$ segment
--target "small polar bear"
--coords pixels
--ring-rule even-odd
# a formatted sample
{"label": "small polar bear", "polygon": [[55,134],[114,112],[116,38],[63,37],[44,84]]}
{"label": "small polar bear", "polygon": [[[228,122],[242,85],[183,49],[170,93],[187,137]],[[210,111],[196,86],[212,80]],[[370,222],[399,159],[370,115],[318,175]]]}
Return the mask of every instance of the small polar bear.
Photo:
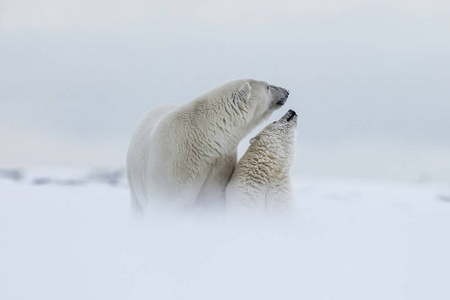
{"label": "small polar bear", "polygon": [[137,126],[132,136],[127,155],[127,174],[130,190],[132,207],[137,211],[146,211],[153,208],[166,208],[180,210],[201,206],[225,206],[225,190],[235,168],[237,159],[237,146],[241,139],[286,102],[289,92],[285,89],[260,81],[247,79],[232,81],[211,90],[182,106],[167,105],[153,109],[147,113]]}
{"label": "small polar bear", "polygon": [[258,135],[251,139],[249,148],[240,160],[228,185],[226,191],[226,202],[227,210],[232,211],[285,211],[290,209],[293,205],[293,200],[289,169],[292,164],[294,155],[295,132],[297,125],[297,115],[293,110],[289,110],[281,119],[270,124],[263,129]]}

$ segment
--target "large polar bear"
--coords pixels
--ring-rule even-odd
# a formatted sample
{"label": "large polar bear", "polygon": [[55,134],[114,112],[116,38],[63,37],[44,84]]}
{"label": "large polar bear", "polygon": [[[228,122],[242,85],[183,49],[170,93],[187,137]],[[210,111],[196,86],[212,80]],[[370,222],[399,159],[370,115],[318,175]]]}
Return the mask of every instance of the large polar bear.
{"label": "large polar bear", "polygon": [[272,123],[267,126],[256,136],[250,140],[250,146],[240,160],[228,185],[226,191],[226,200],[227,210],[234,211],[250,211],[254,212],[271,211],[285,211],[292,207],[293,203],[289,172],[289,169],[292,164],[294,155],[295,129],[296,130],[298,117],[293,110],[289,110],[281,119]]}
{"label": "large polar bear", "polygon": [[133,134],[127,156],[127,173],[131,196],[132,206],[139,211],[157,207],[177,209],[185,209],[201,205],[214,206],[225,205],[225,190],[236,165],[236,148],[241,139],[286,102],[289,93],[286,89],[270,85],[265,82],[247,79],[232,81],[211,90],[182,106],[167,105],[149,111],[139,123]]}

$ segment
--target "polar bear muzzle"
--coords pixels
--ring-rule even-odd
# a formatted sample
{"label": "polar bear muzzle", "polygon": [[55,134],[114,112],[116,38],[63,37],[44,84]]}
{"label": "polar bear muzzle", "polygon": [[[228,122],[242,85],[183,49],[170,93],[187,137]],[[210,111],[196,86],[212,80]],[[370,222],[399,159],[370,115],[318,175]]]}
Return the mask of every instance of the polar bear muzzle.
{"label": "polar bear muzzle", "polygon": [[277,99],[276,105],[280,105],[281,106],[285,104],[289,95],[289,91],[285,89],[280,87],[270,86],[271,93],[272,93],[275,99]]}
{"label": "polar bear muzzle", "polygon": [[287,122],[290,122],[294,117],[298,117],[297,116],[296,112],[291,109],[286,113],[287,119],[286,118]]}

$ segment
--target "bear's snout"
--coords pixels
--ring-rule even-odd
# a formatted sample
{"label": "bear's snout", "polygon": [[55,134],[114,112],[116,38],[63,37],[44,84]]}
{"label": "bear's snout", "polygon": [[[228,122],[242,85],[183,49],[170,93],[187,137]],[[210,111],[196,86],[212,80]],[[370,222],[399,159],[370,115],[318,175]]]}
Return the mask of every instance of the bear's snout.
{"label": "bear's snout", "polygon": [[296,112],[291,109],[288,111],[288,115],[287,122],[291,121],[293,118],[297,116]]}
{"label": "bear's snout", "polygon": [[290,108],[286,114],[279,120],[286,120],[286,122],[290,122],[292,120],[297,118],[297,115],[295,111],[291,109]]}
{"label": "bear's snout", "polygon": [[280,99],[275,103],[278,105],[284,105],[286,102],[289,95],[289,91],[283,88],[277,88],[278,91],[280,95]]}

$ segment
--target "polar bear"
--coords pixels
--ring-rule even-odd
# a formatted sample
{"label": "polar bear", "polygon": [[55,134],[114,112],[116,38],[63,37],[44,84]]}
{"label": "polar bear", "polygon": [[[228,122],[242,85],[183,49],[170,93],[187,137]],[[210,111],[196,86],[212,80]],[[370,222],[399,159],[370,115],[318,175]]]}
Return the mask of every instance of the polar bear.
{"label": "polar bear", "polygon": [[297,125],[297,115],[293,110],[289,110],[281,119],[272,123],[267,126],[256,136],[250,140],[250,145],[246,153],[242,156],[226,189],[226,202],[227,210],[232,211],[249,211],[253,212],[270,211],[285,211],[290,209],[293,205],[293,199],[289,171],[293,161],[294,153],[295,132]]}
{"label": "polar bear", "polygon": [[289,94],[288,90],[260,81],[247,79],[232,81],[211,90],[182,106],[167,105],[149,111],[138,124],[132,136],[127,155],[127,174],[130,190],[132,206],[138,211],[145,211],[152,208],[167,208],[181,210],[202,206],[225,206],[225,190],[235,168],[237,159],[237,146],[241,139],[276,110],[285,104]]}

